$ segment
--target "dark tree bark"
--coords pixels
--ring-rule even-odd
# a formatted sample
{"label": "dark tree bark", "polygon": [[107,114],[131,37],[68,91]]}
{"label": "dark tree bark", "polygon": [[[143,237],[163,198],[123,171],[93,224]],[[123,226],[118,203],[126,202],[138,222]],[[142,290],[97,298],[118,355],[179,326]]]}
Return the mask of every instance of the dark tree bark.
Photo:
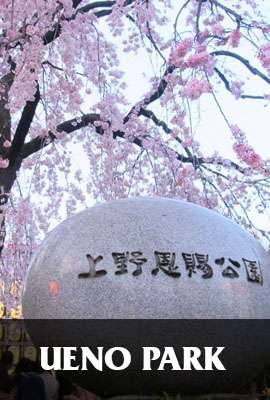
{"label": "dark tree bark", "polygon": [[[14,78],[14,74],[12,71],[0,79],[0,88],[1,92],[0,101],[0,157],[3,159],[8,158],[9,148],[4,147],[5,140],[11,142],[11,118],[9,110],[5,107],[8,101],[8,94]],[[7,203],[8,199],[8,195],[15,181],[16,177],[16,173],[13,167],[6,169],[0,169],[0,258],[3,249],[6,232],[5,227],[5,223],[4,208]]]}

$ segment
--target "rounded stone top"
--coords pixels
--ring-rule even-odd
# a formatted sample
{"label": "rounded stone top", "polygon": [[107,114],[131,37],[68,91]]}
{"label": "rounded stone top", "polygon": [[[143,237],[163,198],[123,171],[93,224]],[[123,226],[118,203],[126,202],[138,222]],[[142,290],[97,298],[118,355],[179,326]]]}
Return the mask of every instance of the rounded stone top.
{"label": "rounded stone top", "polygon": [[234,222],[213,211],[191,203],[164,198],[143,198],[143,197],[109,202],[89,208],[66,220],[53,230],[43,242],[32,260],[27,277],[23,298],[23,313],[25,318],[157,318],[270,318],[269,290],[270,286],[270,258],[258,241]]}

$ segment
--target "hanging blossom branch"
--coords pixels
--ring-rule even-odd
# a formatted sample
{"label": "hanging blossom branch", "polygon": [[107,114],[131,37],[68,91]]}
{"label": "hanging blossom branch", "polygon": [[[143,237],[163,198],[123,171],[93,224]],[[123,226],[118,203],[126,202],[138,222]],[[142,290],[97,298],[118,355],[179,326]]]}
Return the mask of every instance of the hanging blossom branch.
{"label": "hanging blossom branch", "polygon": [[[171,64],[166,70],[156,90],[141,102],[134,106],[123,120],[124,125],[129,121],[130,117],[134,115],[138,117],[142,115],[152,120],[157,126],[161,126],[166,133],[172,133],[171,129],[164,122],[159,120],[152,111],[146,109],[146,107],[160,98],[164,93],[168,85],[166,77],[174,72],[177,67]],[[100,116],[96,114],[87,114],[70,120],[60,124],[57,126],[56,131],[70,133],[89,125],[95,125],[96,122],[101,122]],[[56,139],[56,136],[50,131],[47,138],[39,138],[34,139],[30,142],[25,144],[22,151],[22,158],[25,158],[43,148]],[[184,149],[188,155],[187,158],[168,147],[167,150],[170,153],[175,153],[176,159],[185,163],[191,163],[195,168],[199,165],[214,162],[210,159],[207,160],[201,157],[199,158],[192,154],[190,150],[185,146]],[[216,159],[215,163],[221,165],[227,164],[232,167],[237,171],[242,173],[245,171],[239,165],[232,161],[228,160],[221,161]],[[113,131],[113,138],[125,138],[125,133],[121,131]],[[133,137],[133,143],[142,148],[143,148],[143,141],[138,137]],[[96,131],[99,135],[105,132],[101,129],[96,127]],[[177,137],[177,141],[181,144],[181,140]]]}
{"label": "hanging blossom branch", "polygon": [[[128,121],[131,114],[135,112],[137,116],[140,116],[148,105],[161,97],[167,87],[167,82],[166,77],[173,72],[177,68],[173,65],[170,65],[166,70],[162,79],[156,91],[144,100],[139,107],[137,106],[133,107],[133,108],[124,119],[124,124]],[[266,76],[260,71],[250,65],[249,61],[245,59],[237,54],[227,51],[216,51],[211,53],[213,56],[217,56],[221,55],[233,57],[237,59],[243,63],[252,73],[259,76],[267,82],[270,83],[270,79]],[[116,2],[96,2],[77,10],[73,17],[74,19],[77,14],[82,12],[86,12],[96,7],[109,7],[113,6]],[[223,80],[227,89],[229,90],[228,82],[225,77],[221,72],[216,69],[216,71]],[[28,131],[25,131],[23,135],[21,135],[22,141],[19,147],[22,147],[22,144],[24,141]],[[12,153],[14,158],[16,151],[16,146],[13,146],[14,148]],[[199,11],[201,12],[202,3],[200,0],[199,5]],[[128,5],[132,3],[132,1],[125,1],[125,5]],[[14,141],[13,145],[16,145],[17,136]],[[21,123],[23,123],[23,115],[22,117]],[[244,98],[248,97],[243,95],[243,99]],[[29,130],[30,125],[29,123],[28,130]],[[187,148],[184,149],[187,151]]]}
{"label": "hanging blossom branch", "polygon": [[[165,72],[164,76],[161,81],[156,91],[144,100],[139,107],[137,106],[133,107],[133,108],[124,119],[125,124],[129,119],[130,115],[135,113],[138,116],[147,114],[145,107],[161,97],[165,91],[167,87],[167,83],[166,76],[172,73],[176,68],[174,65],[170,65]],[[263,79],[269,83],[270,81],[265,75],[255,68],[250,65],[249,61],[238,55],[231,52],[225,51],[216,51],[211,53],[212,55],[216,56],[221,55],[233,57],[237,59],[243,63],[252,73],[259,76]],[[109,7],[113,6],[116,2],[96,2],[78,9],[74,15],[70,19],[75,18],[78,13],[87,12],[97,7]],[[228,82],[225,77],[221,72],[216,69],[216,71],[223,80],[228,91],[230,89]],[[198,24],[198,20],[200,15],[203,1],[199,1],[197,20],[197,26]],[[115,137],[123,137],[123,132],[115,132]],[[28,154],[29,150],[26,150],[31,148],[30,143],[29,145],[23,153],[24,154],[23,159],[27,153]],[[192,156],[189,150],[185,146],[185,150],[189,153],[189,159],[192,159]],[[57,130],[60,128],[65,127],[65,123],[58,125]],[[133,1],[126,1],[124,6],[131,4]],[[235,167],[239,170],[240,168],[233,163],[231,165]],[[133,139],[140,145],[138,138]],[[22,136],[24,142],[27,132],[26,134]],[[41,142],[44,147],[44,141],[42,138]],[[34,143],[38,145],[39,148],[38,140]],[[107,10],[109,14],[113,10]],[[54,32],[54,38],[58,36]],[[49,136],[52,138],[52,133],[50,132]],[[248,97],[243,95],[243,98]],[[13,144],[16,144],[16,139]],[[153,121],[153,114],[151,118]],[[46,40],[46,43],[50,42]],[[90,120],[92,117],[90,114]],[[30,126],[29,123],[28,130]],[[14,150],[13,154],[16,152]]]}
{"label": "hanging blossom branch", "polygon": [[232,9],[224,5],[218,1],[216,0],[209,0],[212,6],[214,5],[218,8],[222,9],[224,11],[229,15],[233,17],[237,23],[241,23],[243,21],[243,17],[235,11]]}
{"label": "hanging blossom branch", "polygon": [[[49,31],[45,34],[43,38],[44,44],[48,44],[52,42],[59,37],[62,29],[61,25],[61,21],[71,21],[75,19],[79,14],[87,13],[98,8],[110,8],[105,10],[95,11],[94,13],[95,17],[99,18],[107,16],[111,14],[113,10],[113,7],[116,3],[116,1],[96,1],[98,2],[91,3],[82,7],[77,9],[75,13],[70,17],[67,18],[62,15],[61,20],[58,24],[56,24],[53,30]],[[136,1],[134,0],[126,0],[123,6],[126,7],[130,5]]]}
{"label": "hanging blossom branch", "polygon": [[214,51],[210,54],[213,56],[224,56],[233,58],[239,61],[254,75],[259,77],[264,81],[269,84],[270,84],[270,78],[261,71],[259,70],[255,67],[251,65],[249,60],[243,57],[236,53],[230,51],[224,50],[217,50],[219,51]]}
{"label": "hanging blossom branch", "polygon": [[[222,81],[223,81],[225,87],[231,94],[232,92],[231,86],[229,81],[223,73],[216,67],[215,66],[214,70]],[[242,99],[263,100],[265,100],[265,96],[255,95],[240,94],[242,95],[238,96]]]}
{"label": "hanging blossom branch", "polygon": [[[90,125],[94,126],[96,132],[101,135],[103,135],[104,131],[101,127],[97,126],[99,122],[105,122],[110,125],[110,121],[102,121],[99,114],[92,113],[90,114],[83,115],[64,122],[58,125],[56,130],[59,134],[59,132],[64,132],[68,134],[72,133]],[[46,147],[50,144],[57,139],[57,135],[49,131],[48,137],[46,138],[37,137],[24,145],[22,149],[21,155],[22,159],[24,159],[38,151]],[[171,149],[167,150],[175,153],[177,159],[182,162],[186,162],[193,163],[194,159],[182,156]],[[134,144],[143,149],[143,139],[135,136],[132,140]],[[113,132],[113,136],[116,140],[116,138],[125,138],[125,132],[118,130]]]}
{"label": "hanging blossom branch", "polygon": [[[3,134],[0,138],[0,152],[11,163],[8,168],[0,170],[0,183],[10,181],[5,187],[11,187],[14,182],[18,169],[29,163],[22,161],[52,143],[66,143],[60,141],[61,133],[70,134],[78,131],[84,147],[95,153],[87,141],[88,129],[85,138],[79,130],[90,126],[94,133],[103,137],[99,142],[103,153],[113,160],[113,153],[106,148],[107,132],[111,133],[108,138],[120,139],[124,145],[129,141],[142,150],[136,165],[143,163],[144,157],[157,149],[159,161],[172,177],[166,180],[174,183],[176,196],[194,199],[188,192],[201,193],[200,199],[217,189],[229,207],[234,207],[237,201],[228,194],[229,200],[223,193],[223,181],[227,179],[238,197],[243,196],[243,202],[247,204],[246,186],[252,187],[252,180],[265,176],[267,169],[248,144],[244,134],[234,128],[232,146],[238,161],[227,160],[220,156],[206,157],[195,141],[194,135],[191,104],[205,95],[215,93],[215,88],[210,79],[214,72],[223,83],[226,90],[233,93],[232,84],[216,60],[236,60],[252,74],[269,84],[270,80],[268,73],[253,66],[249,60],[239,54],[240,43],[243,38],[242,29],[249,29],[248,34],[256,28],[256,34],[263,36],[257,50],[263,56],[258,58],[263,68],[267,69],[268,53],[266,40],[268,36],[267,27],[261,24],[261,30],[257,31],[258,23],[245,12],[245,6],[236,12],[220,0],[181,1],[173,19],[174,35],[167,37],[170,30],[165,25],[165,10],[161,2],[155,9],[155,2],[129,0],[123,1],[94,1],[87,4],[81,0],[73,0],[73,10],[69,1],[61,0],[52,11],[44,2],[44,14],[38,12],[33,1],[33,15],[29,16],[23,6],[12,14],[11,29],[6,28],[0,41],[5,55],[12,55],[18,66],[14,71],[15,81],[11,87],[9,107],[16,116],[20,116],[12,136],[9,121],[6,117],[6,133],[10,140],[10,148],[3,149]],[[154,49],[162,56],[163,75],[157,80],[154,72],[150,81],[157,82],[153,89],[131,108],[123,118],[123,110],[129,104],[123,89],[125,81],[119,68],[114,41],[118,37],[131,58],[145,38],[151,42],[152,46],[148,53]],[[65,113],[72,111],[74,116],[84,109],[89,110],[87,89],[92,95],[97,88],[99,97],[90,108],[96,112],[88,112],[65,121]],[[169,113],[169,122],[165,123],[150,107],[156,103]],[[45,168],[51,162],[46,151],[40,155],[38,166],[44,161]],[[13,87],[20,89],[26,104],[17,102]],[[36,92],[34,101],[29,101],[35,93],[34,79],[39,81],[41,93]],[[106,32],[102,32],[103,26],[97,19],[108,16]],[[266,97],[240,94],[239,98],[262,99]],[[11,9],[3,10],[3,20],[9,21]],[[267,199],[265,181],[257,184],[265,190],[259,195]],[[38,135],[33,139],[27,139],[31,128]],[[167,181],[156,174],[156,184]],[[170,182],[164,190],[167,194],[172,192]],[[211,207],[218,208],[220,204],[213,201]],[[162,28],[164,32],[164,40],[159,33]],[[204,71],[208,72],[209,80],[205,79]],[[168,143],[164,139],[166,135],[170,135]],[[133,23],[125,26],[127,19]],[[51,68],[42,68],[46,63]],[[230,174],[238,179],[230,179]],[[32,69],[36,71],[33,79]],[[114,146],[120,149],[126,146]],[[37,113],[38,106],[42,112]]]}
{"label": "hanging blossom branch", "polygon": [[[81,7],[82,8],[77,8],[82,1],[73,1],[73,7],[76,11],[74,13],[71,17],[65,17],[65,15],[60,15],[59,22],[55,23],[53,28],[44,34],[43,41],[45,45],[49,44],[56,40],[60,36],[62,29],[62,23],[65,21],[69,22],[75,20],[78,15],[82,14],[87,13],[96,9],[103,8],[102,10],[96,11],[95,10],[94,14],[96,18],[101,18],[107,16],[111,14],[116,3],[116,1],[97,1]],[[11,39],[7,40],[5,34],[0,35],[0,47],[3,47],[7,50],[12,49],[16,47],[21,45],[21,41],[25,40],[28,36],[27,33],[27,24],[23,24],[22,28],[20,30],[16,36]],[[125,0],[124,7],[128,6],[135,2],[135,0]]]}
{"label": "hanging blossom branch", "polygon": [[164,93],[168,85],[168,82],[166,78],[169,75],[177,68],[173,65],[169,65],[171,66],[168,66],[162,78],[159,83],[158,87],[153,92],[153,93],[148,96],[145,97],[145,99],[134,106],[132,108],[125,118],[124,119],[124,124],[128,121],[131,115],[133,115],[140,116],[143,109],[160,98]]}
{"label": "hanging blossom branch", "polygon": [[[20,169],[20,152],[23,146],[35,114],[40,98],[39,87],[34,95],[35,99],[33,102],[28,100],[20,118],[12,143],[10,151],[5,153],[6,159],[10,163],[14,163],[18,161],[17,169]],[[68,18],[62,17],[62,21],[71,21],[75,19],[77,15],[86,13],[97,8],[109,8],[111,9],[95,13],[95,16],[99,18],[111,14],[112,8],[116,3],[116,1],[98,1],[79,8],[77,8],[82,1],[74,0],[73,2],[73,6],[76,11],[72,16]],[[47,32],[43,38],[44,45],[46,45],[58,38],[61,32],[61,24],[56,24],[55,28],[51,31]],[[10,90],[16,71],[16,64],[12,61],[11,63],[12,81],[9,87]],[[125,7],[133,3],[136,0],[126,0],[123,7]],[[26,29],[24,33],[26,37]],[[48,64],[52,65],[48,60]],[[3,134],[0,139],[4,137]]]}
{"label": "hanging blossom branch", "polygon": [[[99,135],[103,135],[104,131],[101,127],[97,126],[99,122],[107,122],[110,126],[110,121],[102,121],[99,114],[92,113],[90,114],[83,115],[64,122],[58,125],[56,130],[58,133],[63,132],[69,134],[91,125]],[[190,152],[188,148],[184,148],[189,154],[188,158],[178,153],[174,150],[168,147],[164,146],[169,153],[175,155],[175,158],[183,163],[189,163],[195,166],[207,164],[221,165],[224,166],[225,164],[234,168],[237,172],[244,173],[244,169],[242,168],[236,163],[230,160],[218,160],[206,159],[202,157],[197,157]],[[46,147],[56,140],[57,140],[57,135],[50,131],[47,138],[36,137],[24,145],[21,152],[22,159],[24,159]],[[171,133],[171,130],[164,121],[159,120],[151,110],[140,109],[140,114],[152,120],[156,126],[160,126],[167,133]],[[143,149],[144,147],[142,138],[136,136],[132,139],[132,143]],[[118,130],[113,132],[114,139],[119,138],[125,138],[125,132]],[[178,139],[180,143],[182,143],[180,139]],[[126,123],[127,119],[125,119]]]}

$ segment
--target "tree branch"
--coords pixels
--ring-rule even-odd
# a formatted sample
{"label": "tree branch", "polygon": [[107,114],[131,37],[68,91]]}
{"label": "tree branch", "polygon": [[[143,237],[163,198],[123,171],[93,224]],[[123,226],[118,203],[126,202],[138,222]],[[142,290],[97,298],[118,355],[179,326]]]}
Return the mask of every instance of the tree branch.
{"label": "tree branch", "polygon": [[138,116],[142,115],[142,110],[144,110],[147,106],[155,101],[162,96],[167,87],[168,83],[166,79],[167,76],[173,72],[176,68],[174,65],[170,65],[166,70],[156,90],[148,97],[146,97],[141,103],[141,107],[140,105],[139,109],[137,105],[133,107],[124,119],[124,123],[126,123],[129,119],[131,115],[135,113]]}
{"label": "tree branch", "polygon": [[196,19],[196,36],[194,37],[198,38],[200,33],[200,19],[202,7],[202,4],[204,0],[198,0],[198,5]]}
{"label": "tree branch", "polygon": [[183,4],[178,12],[173,26],[174,26],[174,39],[176,42],[177,30],[178,21],[183,11],[188,5],[191,1],[192,0],[185,0],[187,1]]}
{"label": "tree branch", "polygon": [[[92,125],[94,126],[97,133],[103,136],[104,132],[103,129],[95,124],[98,122],[105,122],[100,119],[100,114],[91,113],[63,122],[57,126],[57,132],[65,132],[68,134],[85,127]],[[195,156],[187,149],[186,149],[189,153],[188,157],[182,155],[169,147],[164,146],[167,153],[174,154],[176,159],[184,163],[189,163],[193,165],[195,169],[199,166],[205,164],[224,165],[224,161],[237,171],[242,174],[244,173],[244,169],[234,162],[229,160],[218,161]],[[21,154],[21,158],[24,159],[51,144],[57,138],[53,132],[49,132],[49,136],[45,138],[37,137],[24,145]],[[158,126],[160,126],[168,132],[168,128],[164,122],[157,119],[151,111],[143,110],[141,115],[149,116]],[[135,136],[131,142],[143,149],[144,148],[143,139]],[[125,138],[125,132],[118,130],[113,132],[114,139],[119,138]]]}
{"label": "tree branch", "polygon": [[[111,0],[113,1],[97,1],[81,7],[81,8],[77,9],[76,11],[71,17],[67,18],[63,17],[62,20],[69,21],[74,20],[78,14],[82,13],[86,13],[96,8],[107,8],[112,7],[116,4],[116,0]],[[43,41],[45,45],[50,43],[60,36],[61,30],[61,23],[59,22],[53,27],[55,28],[51,30],[46,33],[43,38]],[[98,18],[100,18],[111,14],[112,12],[112,8],[109,8],[111,9],[97,11],[93,14]],[[133,3],[136,0],[126,0],[123,6],[127,6]],[[74,0],[73,4],[77,5],[82,1],[76,0],[78,1]]]}
{"label": "tree branch", "polygon": [[[72,119],[58,125],[56,131],[59,132],[63,132],[70,133],[77,130],[87,126],[90,124],[94,124],[95,122],[100,121],[100,116],[97,114],[87,114],[80,117]],[[24,159],[52,143],[56,138],[55,134],[49,131],[48,137],[39,137],[39,136],[24,144],[21,154],[22,159]]]}
{"label": "tree branch", "polygon": [[[95,129],[98,134],[102,135],[105,133],[101,127],[96,126],[95,122],[105,122],[100,120],[100,115],[92,113],[93,114],[86,114],[80,117],[69,120],[62,123],[57,126],[57,132],[65,132],[68,134],[80,129],[89,125],[94,125]],[[56,135],[49,131],[49,137],[44,138],[38,137],[25,144],[23,147],[21,154],[22,160],[52,143],[56,139]],[[176,154],[177,159],[183,162],[193,162],[192,158],[185,157],[171,149],[167,149]],[[133,137],[132,143],[142,148],[143,148],[143,140],[138,137]],[[122,131],[118,130],[113,132],[113,138],[124,138],[126,134]]]}
{"label": "tree branch", "polygon": [[[153,111],[144,109],[142,109],[140,113],[142,115],[147,118],[151,119],[155,124],[157,126],[162,128],[165,133],[170,134],[172,133],[172,129],[169,128],[165,122],[157,118]],[[188,156],[188,157],[192,158],[193,156],[189,149],[187,147],[183,147],[186,152]],[[182,140],[178,137],[175,138],[175,139],[178,143],[182,145]]]}
{"label": "tree branch", "polygon": [[74,0],[72,1],[73,7],[74,9],[78,7],[77,6],[84,0]]}
{"label": "tree branch", "polygon": [[[214,70],[222,81],[223,81],[224,84],[226,89],[231,93],[232,93],[232,89],[231,88],[230,83],[226,77],[219,69],[215,67]],[[241,96],[240,94],[240,98],[245,99],[256,99],[265,100],[265,96],[249,95],[242,94]]]}
{"label": "tree branch", "polygon": [[210,0],[211,4],[213,4],[217,7],[221,8],[222,9],[229,15],[233,16],[235,19],[237,23],[238,23],[242,22],[243,18],[242,16],[230,8],[220,3],[216,0]]}
{"label": "tree branch", "polygon": [[35,95],[34,101],[27,101],[22,113],[21,117],[16,129],[12,143],[11,150],[9,156],[10,166],[14,163],[16,159],[19,155],[22,149],[31,124],[35,114],[38,103],[39,103],[40,97],[39,87],[37,85],[37,89]]}
{"label": "tree branch", "polygon": [[263,73],[255,67],[252,66],[248,60],[241,56],[237,54],[230,51],[224,50],[218,50],[220,51],[215,51],[211,53],[211,55],[216,56],[227,56],[235,59],[241,62],[253,75],[258,76],[267,83],[270,84],[270,78],[269,78]]}
{"label": "tree branch", "polygon": [[108,8],[113,7],[116,3],[116,1],[114,0],[110,1],[99,1],[92,3],[91,3],[80,8],[76,11],[75,16],[79,13],[85,13],[93,9],[98,8]]}
{"label": "tree branch", "polygon": [[[158,119],[154,113],[154,112],[150,110],[142,109],[140,113],[141,115],[145,116],[145,117],[150,119],[154,122],[156,126],[162,127],[162,128],[165,133],[170,134],[172,133],[172,131],[167,125],[164,121]],[[182,142],[179,138],[180,143],[182,143]]]}

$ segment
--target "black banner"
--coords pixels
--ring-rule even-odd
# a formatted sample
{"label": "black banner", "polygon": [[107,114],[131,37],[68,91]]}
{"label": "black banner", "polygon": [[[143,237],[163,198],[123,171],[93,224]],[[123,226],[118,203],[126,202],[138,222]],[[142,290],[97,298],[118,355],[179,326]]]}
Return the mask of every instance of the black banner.
{"label": "black banner", "polygon": [[[68,376],[71,380],[88,389],[103,396],[126,394],[158,394],[166,392],[172,394],[188,394],[227,393],[244,391],[253,381],[262,379],[262,373],[270,362],[270,320],[117,320],[31,320],[17,321],[5,320],[1,321],[1,334],[0,339],[1,351],[12,350],[18,359],[25,357],[40,360],[40,347],[48,347],[48,365],[52,364],[56,358],[53,347],[61,347],[61,366],[57,374]],[[81,370],[83,353],[82,348],[88,348],[98,361],[94,366],[88,359],[87,370]],[[225,348],[219,353],[219,359],[225,370],[218,370],[218,363],[212,363],[212,371],[206,361],[206,353],[214,355],[221,346]],[[201,353],[196,362],[189,363],[185,356],[195,355]],[[71,371],[62,370],[68,365],[79,369]],[[73,357],[64,364],[63,355]],[[184,368],[191,366],[190,371]]]}

